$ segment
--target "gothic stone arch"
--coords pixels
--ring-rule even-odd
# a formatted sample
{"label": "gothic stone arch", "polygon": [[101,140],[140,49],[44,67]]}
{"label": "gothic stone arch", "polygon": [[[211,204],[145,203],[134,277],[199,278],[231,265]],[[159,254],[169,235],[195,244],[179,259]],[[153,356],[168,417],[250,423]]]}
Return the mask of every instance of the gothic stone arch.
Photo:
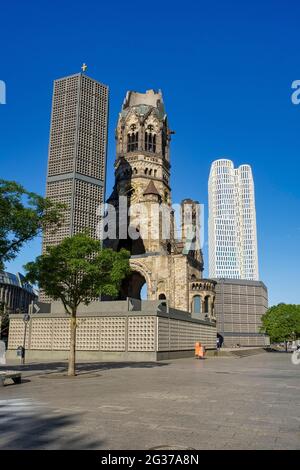
{"label": "gothic stone arch", "polygon": [[[133,274],[136,273],[140,274],[144,279],[147,285],[148,291],[148,299],[150,294],[151,297],[152,288],[151,275],[151,273],[147,266],[143,263],[139,261],[132,259],[130,259],[130,266]],[[133,275],[131,278],[130,276],[127,282],[139,282],[139,281],[136,277],[136,280]],[[135,286],[129,286],[132,288],[128,289],[132,292],[136,291]]]}

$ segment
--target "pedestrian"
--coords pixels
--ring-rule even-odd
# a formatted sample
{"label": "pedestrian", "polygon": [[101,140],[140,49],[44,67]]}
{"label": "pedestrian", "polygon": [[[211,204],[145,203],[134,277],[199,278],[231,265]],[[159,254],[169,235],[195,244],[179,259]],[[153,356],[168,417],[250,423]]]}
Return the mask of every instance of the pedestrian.
{"label": "pedestrian", "polygon": [[222,346],[223,342],[223,336],[221,334],[217,333],[217,350],[220,350]]}

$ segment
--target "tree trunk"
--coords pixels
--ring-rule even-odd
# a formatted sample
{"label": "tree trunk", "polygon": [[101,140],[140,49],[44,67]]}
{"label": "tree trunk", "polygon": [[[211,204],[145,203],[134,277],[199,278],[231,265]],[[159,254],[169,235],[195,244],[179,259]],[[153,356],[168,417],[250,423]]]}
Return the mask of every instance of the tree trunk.
{"label": "tree trunk", "polygon": [[285,352],[289,351],[288,350],[287,346],[287,342],[285,339]]}
{"label": "tree trunk", "polygon": [[75,376],[75,361],[76,341],[76,310],[73,310],[72,313],[71,317],[70,330],[70,346],[69,361],[68,372],[68,376]]}

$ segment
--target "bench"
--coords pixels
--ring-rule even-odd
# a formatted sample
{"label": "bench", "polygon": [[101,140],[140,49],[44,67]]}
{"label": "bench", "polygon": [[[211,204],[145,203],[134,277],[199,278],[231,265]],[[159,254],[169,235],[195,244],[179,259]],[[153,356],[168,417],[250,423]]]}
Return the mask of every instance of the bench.
{"label": "bench", "polygon": [[11,379],[16,384],[20,384],[21,382],[21,372],[15,371],[1,371],[0,374],[0,386],[4,386],[4,381],[7,379]]}

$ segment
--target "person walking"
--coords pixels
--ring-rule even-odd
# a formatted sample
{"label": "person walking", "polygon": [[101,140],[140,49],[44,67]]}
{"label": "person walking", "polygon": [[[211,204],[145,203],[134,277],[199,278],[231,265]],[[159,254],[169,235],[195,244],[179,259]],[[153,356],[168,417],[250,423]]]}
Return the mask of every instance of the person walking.
{"label": "person walking", "polygon": [[217,350],[219,351],[221,349],[223,342],[223,336],[221,334],[217,333]]}

